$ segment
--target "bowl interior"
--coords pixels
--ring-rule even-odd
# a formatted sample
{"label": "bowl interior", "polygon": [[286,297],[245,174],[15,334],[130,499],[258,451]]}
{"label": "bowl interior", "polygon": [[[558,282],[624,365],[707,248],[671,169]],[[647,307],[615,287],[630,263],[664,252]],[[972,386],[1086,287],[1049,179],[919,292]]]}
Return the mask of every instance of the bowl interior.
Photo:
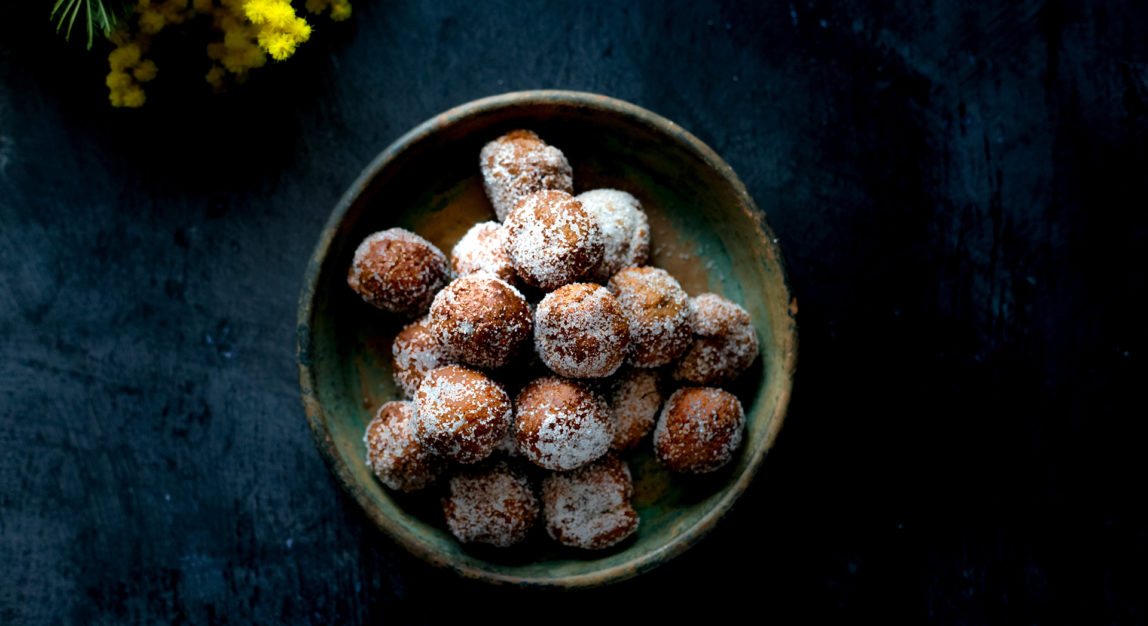
{"label": "bowl interior", "polygon": [[[697,541],[745,488],[780,426],[789,394],[795,354],[795,329],[779,251],[755,206],[732,171],[704,145],[672,123],[637,107],[599,96],[566,92],[525,92],[478,101],[437,116],[399,140],[370,165],[336,208],[309,267],[300,304],[299,349],[304,403],[321,452],[346,489],[380,527],[415,554],[468,576],[499,582],[568,586],[594,585],[629,577],[658,565]],[[461,546],[445,528],[436,493],[404,495],[384,489],[365,465],[364,429],[380,404],[402,397],[391,375],[391,340],[403,323],[364,304],[344,283],[355,247],[369,233],[399,225],[427,238],[448,254],[456,241],[476,222],[494,219],[478,170],[478,154],[484,143],[513,128],[529,128],[565,152],[574,169],[575,193],[602,187],[626,190],[640,199],[651,220],[653,263],[674,275],[692,296],[711,290],[741,304],[751,314],[761,340],[761,358],[734,388],[747,412],[747,437],[736,461],[714,475],[692,478],[672,477],[653,460],[648,438],[638,452],[626,456],[635,479],[634,503],[641,518],[637,536],[606,552],[590,553],[564,549],[539,536],[510,551]]]}

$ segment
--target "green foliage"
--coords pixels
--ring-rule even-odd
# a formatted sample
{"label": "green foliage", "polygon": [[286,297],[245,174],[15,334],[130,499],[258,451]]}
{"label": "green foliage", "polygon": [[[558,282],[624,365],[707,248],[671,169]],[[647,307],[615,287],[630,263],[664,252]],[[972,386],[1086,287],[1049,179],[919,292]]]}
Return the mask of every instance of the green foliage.
{"label": "green foliage", "polygon": [[127,3],[121,0],[56,0],[51,13],[51,19],[56,21],[57,32],[63,31],[66,39],[70,38],[71,33],[76,21],[77,17],[81,17],[81,28],[86,26],[87,36],[87,48],[91,48],[96,30],[106,35],[114,29],[120,20],[130,9]]}

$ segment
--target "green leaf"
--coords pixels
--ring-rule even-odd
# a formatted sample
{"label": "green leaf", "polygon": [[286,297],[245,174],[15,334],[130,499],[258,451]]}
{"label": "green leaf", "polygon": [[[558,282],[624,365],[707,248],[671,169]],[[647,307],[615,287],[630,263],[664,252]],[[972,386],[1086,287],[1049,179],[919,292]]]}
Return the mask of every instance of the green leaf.
{"label": "green leaf", "polygon": [[66,0],[57,0],[52,10],[51,17],[55,18],[56,14],[60,7],[64,2]]}
{"label": "green leaf", "polygon": [[[55,21],[57,33],[63,32],[65,39],[69,40],[77,17],[83,12],[84,20],[83,28],[87,33],[87,45],[88,49],[92,48],[97,27],[105,36],[115,29],[120,19],[127,15],[135,0],[56,0],[49,18]],[[118,8],[109,9],[109,3]]]}
{"label": "green leaf", "polygon": [[[71,32],[75,19],[79,12],[81,2],[77,1],[74,6],[71,18],[68,25],[67,36],[71,37],[70,36]],[[90,3],[88,7],[90,10]],[[90,18],[90,12],[89,15]]]}

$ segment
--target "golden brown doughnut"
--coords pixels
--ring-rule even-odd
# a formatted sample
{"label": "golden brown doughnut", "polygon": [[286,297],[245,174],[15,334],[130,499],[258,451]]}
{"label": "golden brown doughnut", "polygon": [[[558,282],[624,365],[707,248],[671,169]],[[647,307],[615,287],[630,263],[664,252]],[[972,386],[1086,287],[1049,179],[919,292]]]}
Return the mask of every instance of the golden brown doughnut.
{"label": "golden brown doughnut", "polygon": [[595,189],[576,196],[585,210],[596,218],[602,233],[604,248],[603,259],[591,274],[595,281],[606,282],[621,269],[647,264],[650,248],[650,230],[647,217],[638,200],[628,192],[612,189]]}
{"label": "golden brown doughnut", "polygon": [[505,227],[497,222],[482,222],[472,226],[451,251],[451,268],[455,277],[458,277],[485,271],[511,284],[515,282],[517,276],[509,256],[505,250]]}
{"label": "golden brown doughnut", "polygon": [[449,267],[445,255],[430,242],[409,231],[399,228],[392,228],[369,236],[357,247],[347,278],[348,285],[368,303],[385,311],[413,317],[426,312],[435,294],[449,280]]}
{"label": "golden brown doughnut", "polygon": [[759,344],[755,329],[748,313],[736,303],[715,294],[707,293],[690,299],[691,324],[694,330],[694,340],[687,351],[677,363],[674,372],[675,378],[702,385],[716,385],[733,381],[753,363],[757,356]]}
{"label": "golden brown doughnut", "polygon": [[464,543],[484,543],[499,547],[509,547],[525,539],[538,516],[539,506],[532,485],[525,474],[504,461],[499,461],[461,469],[449,482],[448,494],[441,500],[448,528],[454,536]]}
{"label": "golden brown doughnut", "polygon": [[412,423],[415,440],[431,451],[461,463],[473,463],[488,457],[502,438],[514,413],[509,398],[501,386],[480,372],[456,365],[450,365],[427,372],[415,398],[415,415]]}
{"label": "golden brown doughnut", "polygon": [[666,402],[654,431],[654,447],[659,460],[673,471],[683,473],[703,473],[715,471],[729,462],[741,444],[744,434],[745,416],[741,403],[733,394],[717,388],[701,387],[687,387],[675,391]]}
{"label": "golden brown doughnut", "polygon": [[407,401],[392,401],[381,406],[364,433],[364,443],[367,448],[367,464],[383,484],[392,489],[407,492],[413,492],[424,488],[436,481],[446,467],[445,460],[425,449],[415,441],[411,424],[414,411],[412,403]]}
{"label": "golden brown doughnut", "polygon": [[519,353],[523,343],[531,338],[532,318],[528,303],[519,291],[504,281],[488,274],[473,274],[455,279],[435,296],[429,315],[431,328],[438,336],[449,356],[463,363],[482,368],[498,368],[506,364]]}
{"label": "golden brown doughnut", "polygon": [[572,169],[561,150],[545,143],[533,132],[526,130],[514,130],[486,144],[480,154],[480,166],[485,190],[499,220],[504,221],[522,198],[536,191],[551,189],[573,192]]}
{"label": "golden brown doughnut", "polygon": [[585,276],[600,263],[604,249],[597,220],[581,208],[581,204],[567,192],[550,190],[537,192],[524,197],[507,218],[505,224],[507,231],[506,250],[519,277],[527,284],[546,290],[551,290],[576,281]]}
{"label": "golden brown doughnut", "polygon": [[428,316],[424,316],[418,320],[407,325],[395,338],[392,344],[393,365],[392,372],[395,380],[407,398],[413,398],[425,374],[429,371],[453,362],[437,337],[430,327]]}
{"label": "golden brown doughnut", "polygon": [[557,377],[545,377],[530,382],[519,393],[516,400],[516,418],[518,449],[525,457],[543,468],[555,470],[570,470],[590,462],[606,453],[613,439],[613,417],[605,400],[584,384]]}
{"label": "golden brown doughnut", "polygon": [[543,511],[548,535],[562,544],[582,549],[597,550],[613,546],[633,534],[638,529],[639,517],[630,503],[633,489],[630,471],[624,462],[611,454],[583,467],[569,472],[555,472],[543,479],[542,492]]}
{"label": "golden brown doughnut", "polygon": [[564,286],[546,295],[536,308],[534,334],[535,346],[542,362],[558,375],[573,378],[602,378],[612,375],[624,361],[630,340],[629,324],[618,302],[607,289],[592,283],[578,283]]}
{"label": "golden brown doughnut", "polygon": [[686,351],[692,338],[687,295],[676,280],[665,270],[648,266],[627,268],[621,271],[610,280],[608,287],[618,300],[629,322],[631,331],[630,363],[637,367],[657,367],[669,363],[678,358]]}
{"label": "golden brown doughnut", "polygon": [[624,451],[632,449],[648,434],[653,430],[664,398],[660,390],[660,378],[656,370],[627,367],[620,371],[614,380],[611,398],[611,407],[615,417],[615,435],[611,448],[617,451]]}

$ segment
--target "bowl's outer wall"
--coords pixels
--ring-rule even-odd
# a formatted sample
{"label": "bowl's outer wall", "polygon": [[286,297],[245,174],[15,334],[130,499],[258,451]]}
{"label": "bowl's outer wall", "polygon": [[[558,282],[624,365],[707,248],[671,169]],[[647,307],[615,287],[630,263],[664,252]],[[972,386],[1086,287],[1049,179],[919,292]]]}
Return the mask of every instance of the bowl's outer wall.
{"label": "bowl's outer wall", "polygon": [[[791,388],[796,356],[795,304],[790,297],[778,244],[738,178],[720,158],[680,127],[638,107],[597,95],[568,92],[523,92],[484,99],[449,111],[417,127],[386,150],[364,172],[336,207],[309,266],[300,302],[299,355],[303,401],[320,450],[341,483],[377,525],[418,556],[467,576],[493,581],[554,586],[589,586],[620,580],[648,570],[683,551],[707,533],[749,483],[781,425]],[[474,213],[474,198],[482,199],[477,156],[483,144],[507,130],[529,127],[565,152],[575,169],[575,192],[601,187],[622,188],[638,196],[650,212],[655,238],[655,264],[692,277],[682,282],[691,295],[712,290],[742,304],[752,316],[761,340],[761,357],[734,389],[747,409],[747,436],[741,453],[732,465],[711,476],[672,479],[645,453],[628,458],[637,479],[635,503],[642,518],[637,538],[601,555],[556,549],[537,539],[522,549],[501,552],[463,548],[445,530],[433,498],[397,496],[379,485],[364,462],[363,431],[378,404],[402,396],[391,380],[389,339],[402,322],[367,307],[346,286],[346,272],[357,243],[372,232],[395,226],[407,227],[437,242],[449,255],[449,246],[466,229],[457,212],[460,201],[471,205],[465,221],[481,220],[488,207]]]}

